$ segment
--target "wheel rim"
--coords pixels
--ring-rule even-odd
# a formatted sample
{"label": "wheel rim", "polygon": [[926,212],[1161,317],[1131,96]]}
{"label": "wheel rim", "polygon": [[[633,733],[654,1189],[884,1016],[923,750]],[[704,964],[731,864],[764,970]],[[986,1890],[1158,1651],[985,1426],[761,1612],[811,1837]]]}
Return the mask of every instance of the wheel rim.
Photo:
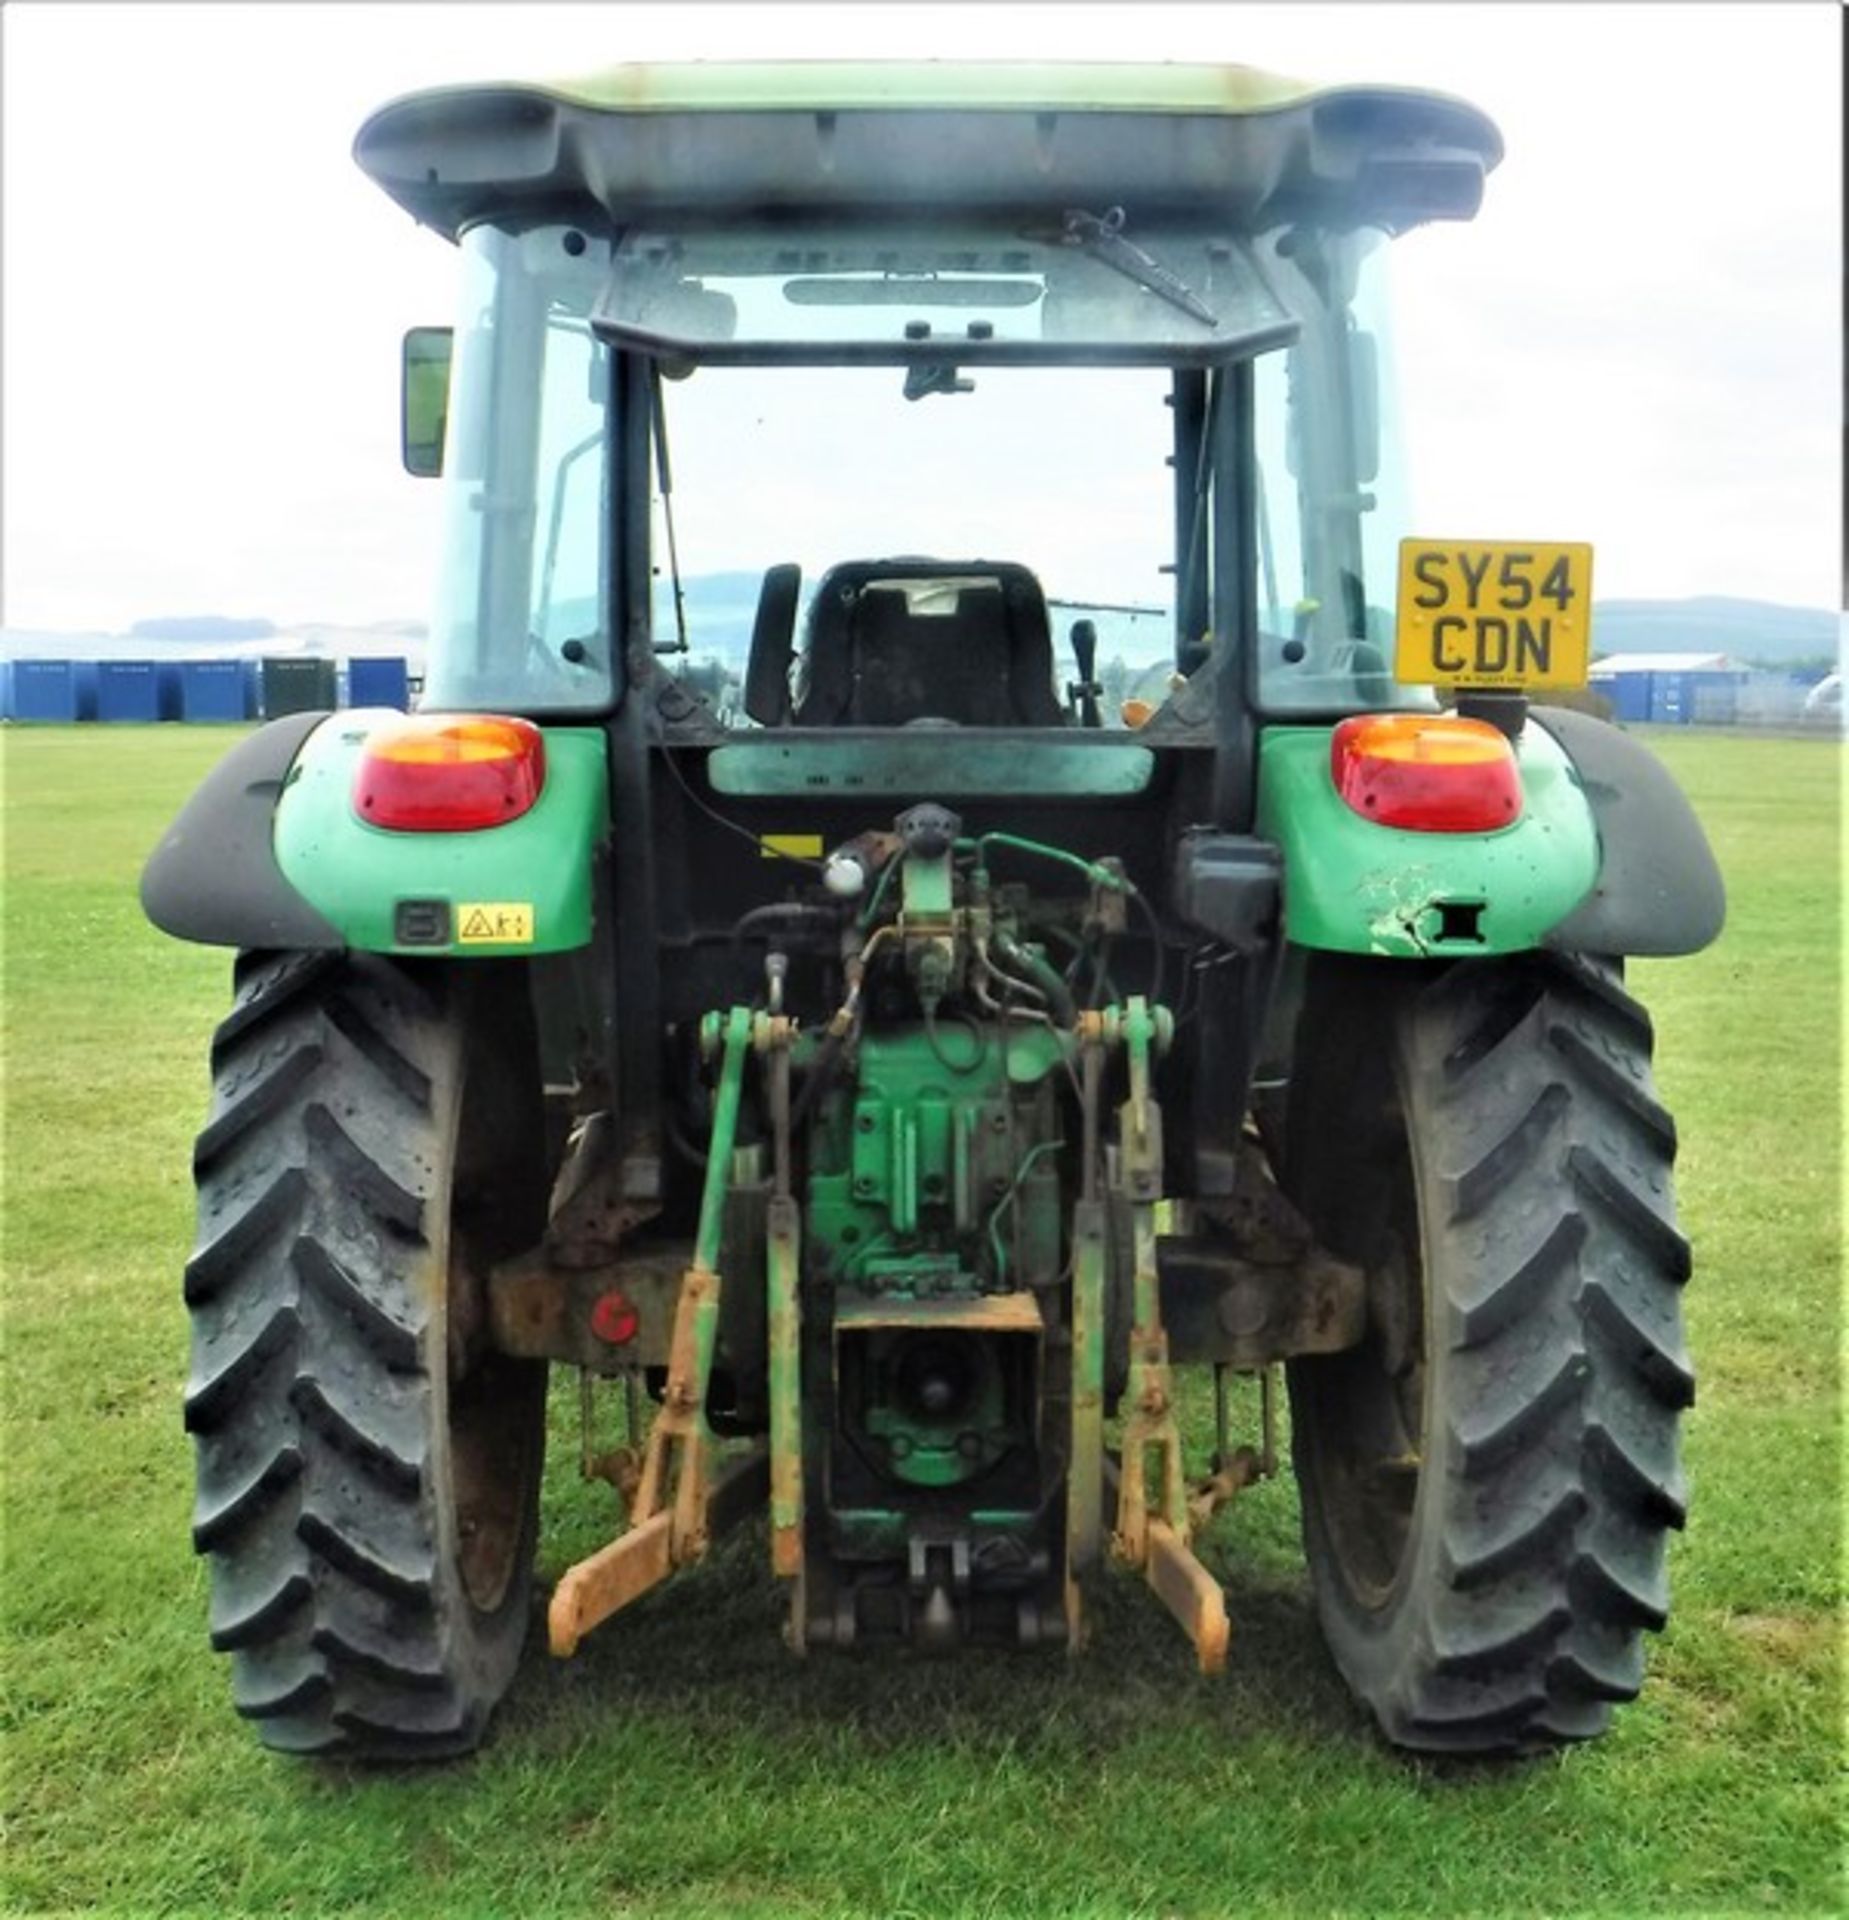
{"label": "wheel rim", "polygon": [[482,1052],[469,1061],[462,1089],[452,1178],[447,1260],[446,1343],[448,1361],[445,1421],[455,1525],[454,1567],[471,1606],[482,1615],[499,1610],[525,1559],[533,1490],[543,1451],[545,1366],[496,1352],[488,1342],[487,1281],[495,1262],[525,1248],[536,1236],[534,1180],[533,1141],[518,1124],[524,1108],[495,1069],[494,1057]]}
{"label": "wheel rim", "polygon": [[1414,1236],[1394,1231],[1367,1268],[1368,1326],[1361,1344],[1329,1360],[1318,1398],[1323,1410],[1312,1428],[1312,1452],[1328,1540],[1337,1569],[1356,1603],[1370,1612],[1385,1607],[1405,1567],[1420,1483],[1425,1437],[1425,1352],[1422,1278]]}
{"label": "wheel rim", "polygon": [[527,1495],[533,1468],[532,1367],[497,1355],[478,1361],[460,1381],[452,1382],[449,1421],[452,1478],[455,1496],[457,1539],[455,1557],[458,1575],[473,1607],[483,1614],[499,1609],[521,1561],[527,1522]]}

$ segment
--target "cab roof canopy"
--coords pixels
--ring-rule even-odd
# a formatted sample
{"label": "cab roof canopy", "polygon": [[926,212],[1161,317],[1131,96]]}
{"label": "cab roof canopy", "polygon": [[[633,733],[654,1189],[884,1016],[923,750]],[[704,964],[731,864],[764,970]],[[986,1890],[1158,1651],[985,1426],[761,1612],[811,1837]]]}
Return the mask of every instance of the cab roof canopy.
{"label": "cab roof canopy", "polygon": [[666,214],[973,212],[1125,205],[1134,215],[1184,211],[1253,232],[1294,220],[1403,229],[1429,220],[1471,218],[1503,146],[1493,122],[1470,104],[1444,94],[1387,86],[1316,87],[1238,66],[795,62],[620,66],[581,83],[452,85],[396,99],[368,118],[355,142],[356,161],[399,204],[450,239],[479,219],[629,220]]}

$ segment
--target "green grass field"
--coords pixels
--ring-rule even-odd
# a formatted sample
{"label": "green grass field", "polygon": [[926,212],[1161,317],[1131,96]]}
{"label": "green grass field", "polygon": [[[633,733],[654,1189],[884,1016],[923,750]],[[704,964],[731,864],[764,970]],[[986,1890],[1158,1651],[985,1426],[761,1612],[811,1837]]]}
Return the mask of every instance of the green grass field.
{"label": "green grass field", "polygon": [[[1721,945],[1699,959],[1634,969],[1659,1024],[1661,1087],[1682,1121],[1681,1206],[1698,1258],[1686,1305],[1702,1389],[1686,1430],[1695,1511],[1671,1561],[1676,1607],[1643,1696],[1601,1744],[1509,1769],[1415,1764],[1380,1746],[1326,1664],[1307,1605],[1289,1477],[1251,1492],[1217,1522],[1205,1551],[1229,1583],[1236,1632],[1228,1675],[1202,1682],[1177,1631],[1140,1587],[1114,1586],[1089,1658],[789,1658],[759,1531],[599,1632],[573,1663],[549,1663],[539,1635],[485,1753],[437,1772],[333,1771],[265,1755],[230,1711],[223,1662],[206,1649],[204,1571],[188,1546],[192,1462],[178,1412],[187,1348],[178,1274],[191,1238],[189,1143],[204,1108],[206,1039],[228,991],[227,955],[166,942],[140,920],[133,886],[140,860],[228,734],[170,728],[9,730],[5,750],[5,1900],[12,1911],[1025,1915],[1841,1912],[1838,770],[1834,743],[1683,736],[1657,740],[1707,819],[1730,884],[1733,920]],[[575,1435],[560,1393],[542,1575],[598,1540],[610,1495],[575,1484]]]}

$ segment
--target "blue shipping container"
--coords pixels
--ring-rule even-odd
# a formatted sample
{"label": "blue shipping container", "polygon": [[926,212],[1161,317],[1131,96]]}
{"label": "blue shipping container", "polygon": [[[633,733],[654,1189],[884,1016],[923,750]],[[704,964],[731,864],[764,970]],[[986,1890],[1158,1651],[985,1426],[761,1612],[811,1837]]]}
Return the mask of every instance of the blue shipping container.
{"label": "blue shipping container", "polygon": [[1619,722],[1641,722],[1650,719],[1652,682],[1657,677],[1647,671],[1620,674],[1605,682],[1598,683],[1598,690],[1606,692],[1613,702],[1614,716]]}
{"label": "blue shipping container", "polygon": [[97,663],[97,719],[107,722],[151,722],[178,718],[180,708],[180,682],[176,663],[108,660]]}
{"label": "blue shipping container", "polygon": [[1689,675],[1665,671],[1652,675],[1649,718],[1654,724],[1686,724],[1689,719]]}
{"label": "blue shipping container", "polygon": [[96,712],[96,663],[63,659],[19,660],[12,664],[12,714],[16,720],[62,723],[93,719]]}
{"label": "blue shipping container", "polygon": [[181,662],[181,718],[188,722],[237,722],[249,719],[256,709],[257,664],[251,660],[221,659]]}
{"label": "blue shipping container", "polygon": [[405,657],[351,658],[347,668],[347,705],[354,707],[391,707],[403,710],[408,706],[408,667]]}

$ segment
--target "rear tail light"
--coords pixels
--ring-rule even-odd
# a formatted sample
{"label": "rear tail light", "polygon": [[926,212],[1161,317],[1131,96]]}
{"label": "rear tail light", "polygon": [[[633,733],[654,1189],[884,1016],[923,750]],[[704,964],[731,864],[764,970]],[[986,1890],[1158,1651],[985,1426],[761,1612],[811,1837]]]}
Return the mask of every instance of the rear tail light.
{"label": "rear tail light", "polygon": [[544,736],[530,721],[504,717],[419,714],[382,726],[367,738],[356,772],[352,796],[355,812],[368,823],[395,831],[463,832],[502,824],[527,812],[539,797],[545,778]]}
{"label": "rear tail light", "polygon": [[1510,740],[1489,723],[1450,715],[1361,715],[1341,722],[1334,730],[1331,746],[1331,776],[1342,799],[1359,814],[1382,825],[1434,832],[1481,832],[1506,827],[1520,817],[1523,789]]}

